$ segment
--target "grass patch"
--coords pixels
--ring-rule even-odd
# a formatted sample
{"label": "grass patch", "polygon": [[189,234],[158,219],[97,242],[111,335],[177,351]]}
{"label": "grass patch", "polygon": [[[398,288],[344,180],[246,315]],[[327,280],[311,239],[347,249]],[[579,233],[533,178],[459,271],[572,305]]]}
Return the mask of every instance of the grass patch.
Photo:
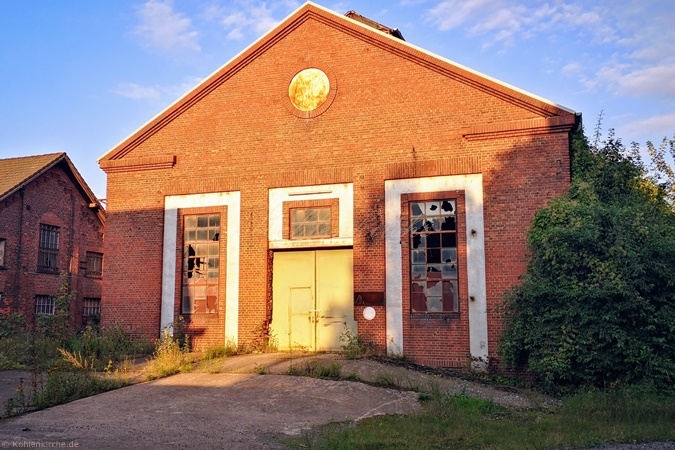
{"label": "grass patch", "polygon": [[202,357],[203,359],[208,360],[228,357],[233,356],[239,354],[237,346],[233,344],[228,344],[224,345],[218,345],[209,347],[204,350]]}
{"label": "grass patch", "polygon": [[367,357],[373,354],[375,349],[375,346],[373,342],[366,339],[363,336],[353,333],[350,329],[346,328],[339,337],[341,344],[341,354],[347,359],[357,359]]}
{"label": "grass patch", "polygon": [[289,375],[298,376],[305,376],[317,378],[338,379],[340,378],[341,370],[342,365],[335,361],[327,365],[317,359],[311,359],[307,360],[303,360],[299,363],[291,362],[289,369]]}
{"label": "grass patch", "polygon": [[422,413],[405,416],[380,416],[366,419],[356,424],[349,422],[332,424],[314,429],[297,438],[289,439],[287,444],[296,448],[310,448],[333,449],[408,448],[413,441],[416,449],[459,448],[514,449],[527,448],[574,448],[600,445],[607,443],[631,443],[674,440],[675,434],[672,425],[675,421],[675,397],[659,395],[647,389],[624,389],[611,392],[595,392],[577,395],[564,400],[562,407],[553,413],[509,409],[485,400],[458,395],[431,396],[425,393]]}
{"label": "grass patch", "polygon": [[148,363],[145,369],[148,380],[152,380],[165,377],[184,372],[188,372],[192,370],[192,358],[190,353],[188,340],[184,340],[182,344],[167,331],[165,330],[163,335],[157,342],[153,357]]}

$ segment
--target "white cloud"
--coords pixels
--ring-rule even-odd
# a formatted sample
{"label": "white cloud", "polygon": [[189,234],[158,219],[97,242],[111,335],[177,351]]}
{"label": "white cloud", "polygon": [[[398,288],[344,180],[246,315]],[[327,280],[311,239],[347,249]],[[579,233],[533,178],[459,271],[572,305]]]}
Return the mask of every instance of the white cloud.
{"label": "white cloud", "polygon": [[447,0],[441,2],[435,7],[428,11],[427,19],[436,25],[442,31],[446,31],[457,27],[463,24],[476,15],[476,13],[484,7],[489,4],[487,0]]}
{"label": "white cloud", "polygon": [[629,123],[624,127],[627,132],[637,135],[654,135],[659,136],[672,137],[675,132],[675,113],[659,115]]}
{"label": "white cloud", "polygon": [[675,99],[675,62],[674,64],[654,66],[642,68],[623,74],[618,80],[619,87],[624,95],[656,95],[661,96],[665,95]]}
{"label": "white cloud", "polygon": [[137,101],[154,101],[161,98],[176,99],[181,97],[202,82],[204,78],[196,77],[188,77],[180,85],[161,86],[157,85],[153,86],[145,86],[131,82],[120,82],[111,92],[117,95]]}
{"label": "white cloud", "polygon": [[159,99],[161,94],[159,87],[155,86],[154,87],[144,86],[130,82],[121,82],[111,91],[115,94],[134,100],[155,100]]}
{"label": "white cloud", "polygon": [[469,34],[486,36],[488,48],[496,41],[508,45],[513,44],[516,38],[530,38],[543,31],[557,26],[567,34],[575,33],[592,35],[595,42],[609,42],[617,39],[616,34],[603,18],[603,9],[587,10],[575,3],[557,2],[540,6],[531,6],[526,3],[516,3],[503,0],[443,0],[425,14],[427,21],[433,24],[441,31],[462,27],[466,28]]}
{"label": "white cloud", "polygon": [[273,2],[270,7],[266,2],[260,2],[253,0],[235,0],[230,6],[212,6],[206,11],[210,19],[219,21],[227,32],[227,39],[234,40],[239,40],[244,39],[249,32],[257,37],[267,32],[279,23],[279,19],[275,19],[275,15],[278,11],[280,16],[284,16],[299,6],[298,2],[294,0],[288,0],[280,2]]}
{"label": "white cloud", "polygon": [[141,23],[135,28],[134,33],[142,38],[144,47],[165,51],[175,49],[194,51],[200,51],[198,40],[198,32],[191,29],[192,25],[191,19],[180,13],[175,12],[171,0],[149,0],[138,10],[137,14]]}

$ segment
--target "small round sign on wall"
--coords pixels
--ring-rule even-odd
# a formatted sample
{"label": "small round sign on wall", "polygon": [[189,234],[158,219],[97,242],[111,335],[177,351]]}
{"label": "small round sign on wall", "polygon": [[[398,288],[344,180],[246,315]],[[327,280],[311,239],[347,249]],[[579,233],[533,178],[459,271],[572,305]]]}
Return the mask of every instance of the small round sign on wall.
{"label": "small round sign on wall", "polygon": [[374,319],[376,315],[376,312],[374,308],[370,307],[366,307],[365,309],[364,307],[363,314],[364,318],[369,321]]}

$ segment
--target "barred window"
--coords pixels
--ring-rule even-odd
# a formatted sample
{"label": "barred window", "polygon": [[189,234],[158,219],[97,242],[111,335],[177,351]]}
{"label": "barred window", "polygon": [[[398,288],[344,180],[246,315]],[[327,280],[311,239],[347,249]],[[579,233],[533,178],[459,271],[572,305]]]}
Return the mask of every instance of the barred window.
{"label": "barred window", "polygon": [[83,316],[88,317],[100,315],[101,311],[100,302],[100,298],[84,298],[83,303],[84,308],[83,312]]}
{"label": "barred window", "polygon": [[55,309],[55,302],[53,296],[43,295],[35,295],[35,314],[40,315],[54,315]]}
{"label": "barred window", "polygon": [[86,276],[102,276],[102,264],[103,254],[95,252],[86,252]]}
{"label": "barred window", "polygon": [[44,224],[40,224],[40,236],[38,258],[38,271],[55,273],[58,272],[57,261],[58,261],[59,239],[59,227]]}
{"label": "barred window", "polygon": [[458,312],[458,275],[456,209],[454,200],[439,200],[410,202],[410,224],[411,300],[411,312]]}

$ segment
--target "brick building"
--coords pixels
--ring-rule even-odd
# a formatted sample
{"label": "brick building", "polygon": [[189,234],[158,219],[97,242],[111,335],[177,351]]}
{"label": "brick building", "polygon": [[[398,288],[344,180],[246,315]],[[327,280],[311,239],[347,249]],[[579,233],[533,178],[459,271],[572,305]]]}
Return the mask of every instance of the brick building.
{"label": "brick building", "polygon": [[103,237],[105,214],[99,203],[64,152],[37,156],[0,159],[0,313],[23,313],[31,323],[38,314],[55,314],[55,305],[53,297],[58,291],[61,273],[67,275],[70,289],[77,291],[76,302],[70,306],[76,327],[91,317],[100,313]]}
{"label": "brick building", "polygon": [[339,336],[347,329],[371,339],[381,348],[433,366],[466,366],[470,356],[480,361],[494,354],[501,327],[496,308],[503,292],[517,282],[527,263],[525,233],[535,212],[567,189],[570,180],[569,155],[570,132],[580,124],[580,116],[568,109],[471,70],[405,42],[400,33],[351,12],[344,17],[308,1],[272,30],[98,160],[108,177],[104,322],[121,322],[138,335],[155,336],[181,314],[197,346],[251,340],[268,328],[280,348],[336,349],[340,346]]}

